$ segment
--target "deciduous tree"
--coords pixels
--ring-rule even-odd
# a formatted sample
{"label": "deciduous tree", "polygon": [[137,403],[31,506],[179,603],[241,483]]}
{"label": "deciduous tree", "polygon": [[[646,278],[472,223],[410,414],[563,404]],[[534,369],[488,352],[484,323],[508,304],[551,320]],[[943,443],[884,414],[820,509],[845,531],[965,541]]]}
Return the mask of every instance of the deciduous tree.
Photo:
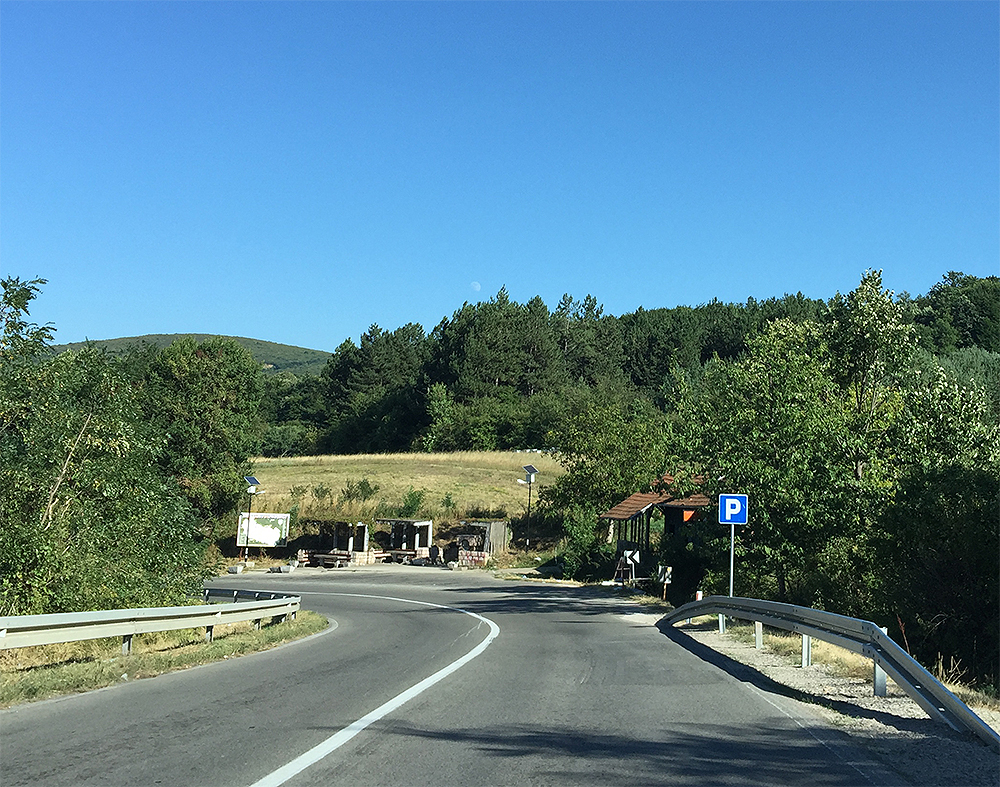
{"label": "deciduous tree", "polygon": [[26,322],[27,306],[37,289],[5,281],[4,315],[5,329],[0,365],[0,411],[3,427],[0,443],[0,522],[0,614],[26,614],[173,603],[196,589],[205,575],[205,543],[198,540],[195,516],[177,486],[160,472],[157,461],[164,442],[141,414],[130,378],[94,347],[53,357],[40,354],[48,331]]}
{"label": "deciduous tree", "polygon": [[161,468],[175,480],[193,506],[207,534],[214,533],[216,527],[237,510],[245,492],[242,477],[250,472],[250,459],[259,452],[262,427],[260,416],[262,381],[261,369],[247,350],[233,340],[222,338],[210,339],[200,343],[191,338],[183,338],[161,350],[132,359],[131,369],[140,395],[145,418],[166,438],[166,448],[160,460]]}

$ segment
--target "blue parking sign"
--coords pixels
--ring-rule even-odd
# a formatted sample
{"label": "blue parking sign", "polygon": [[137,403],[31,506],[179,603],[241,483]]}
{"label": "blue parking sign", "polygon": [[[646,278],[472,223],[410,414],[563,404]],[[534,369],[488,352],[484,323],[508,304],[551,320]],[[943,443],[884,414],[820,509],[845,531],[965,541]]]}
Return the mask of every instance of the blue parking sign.
{"label": "blue parking sign", "polygon": [[719,524],[739,524],[743,525],[747,524],[748,496],[743,494],[725,494],[719,496]]}

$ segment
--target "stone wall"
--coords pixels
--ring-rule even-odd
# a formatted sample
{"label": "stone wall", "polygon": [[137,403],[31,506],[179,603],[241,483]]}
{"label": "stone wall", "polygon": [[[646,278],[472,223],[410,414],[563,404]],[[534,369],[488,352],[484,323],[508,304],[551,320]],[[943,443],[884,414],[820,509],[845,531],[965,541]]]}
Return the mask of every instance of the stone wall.
{"label": "stone wall", "polygon": [[490,556],[486,551],[479,551],[459,549],[458,562],[460,566],[479,567],[484,567]]}

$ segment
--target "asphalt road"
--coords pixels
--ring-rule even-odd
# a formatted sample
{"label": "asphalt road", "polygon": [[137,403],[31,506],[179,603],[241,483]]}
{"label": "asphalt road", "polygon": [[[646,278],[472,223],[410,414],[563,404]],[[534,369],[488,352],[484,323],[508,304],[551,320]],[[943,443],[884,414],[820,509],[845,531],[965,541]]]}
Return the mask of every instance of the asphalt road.
{"label": "asphalt road", "polygon": [[264,787],[320,785],[756,785],[898,785],[900,779],[869,760],[805,706],[754,685],[680,633],[661,625],[641,607],[591,589],[522,581],[501,581],[481,572],[454,572],[426,567],[373,566],[355,570],[303,570],[286,575],[260,573],[216,580],[215,585],[301,592],[304,606],[331,617],[337,626],[324,634],[267,652],[85,694],[0,711],[0,784]]}

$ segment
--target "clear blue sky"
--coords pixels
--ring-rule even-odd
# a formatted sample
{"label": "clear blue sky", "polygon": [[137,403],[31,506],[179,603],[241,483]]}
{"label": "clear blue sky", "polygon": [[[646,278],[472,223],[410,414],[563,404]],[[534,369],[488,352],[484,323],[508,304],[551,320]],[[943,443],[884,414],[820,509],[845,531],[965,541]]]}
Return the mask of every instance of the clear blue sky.
{"label": "clear blue sky", "polygon": [[1000,5],[996,2],[560,3],[4,2],[0,6],[0,275],[50,280],[31,311],[33,321],[54,323],[57,342],[183,332],[240,335],[329,351],[375,322],[388,330],[415,321],[429,330],[467,301],[489,300],[503,285],[519,303],[539,294],[552,309],[564,293],[595,296],[607,313],[802,293],[823,299],[853,289],[867,268],[880,268],[890,289],[923,294],[950,269],[981,276],[1000,274]]}

